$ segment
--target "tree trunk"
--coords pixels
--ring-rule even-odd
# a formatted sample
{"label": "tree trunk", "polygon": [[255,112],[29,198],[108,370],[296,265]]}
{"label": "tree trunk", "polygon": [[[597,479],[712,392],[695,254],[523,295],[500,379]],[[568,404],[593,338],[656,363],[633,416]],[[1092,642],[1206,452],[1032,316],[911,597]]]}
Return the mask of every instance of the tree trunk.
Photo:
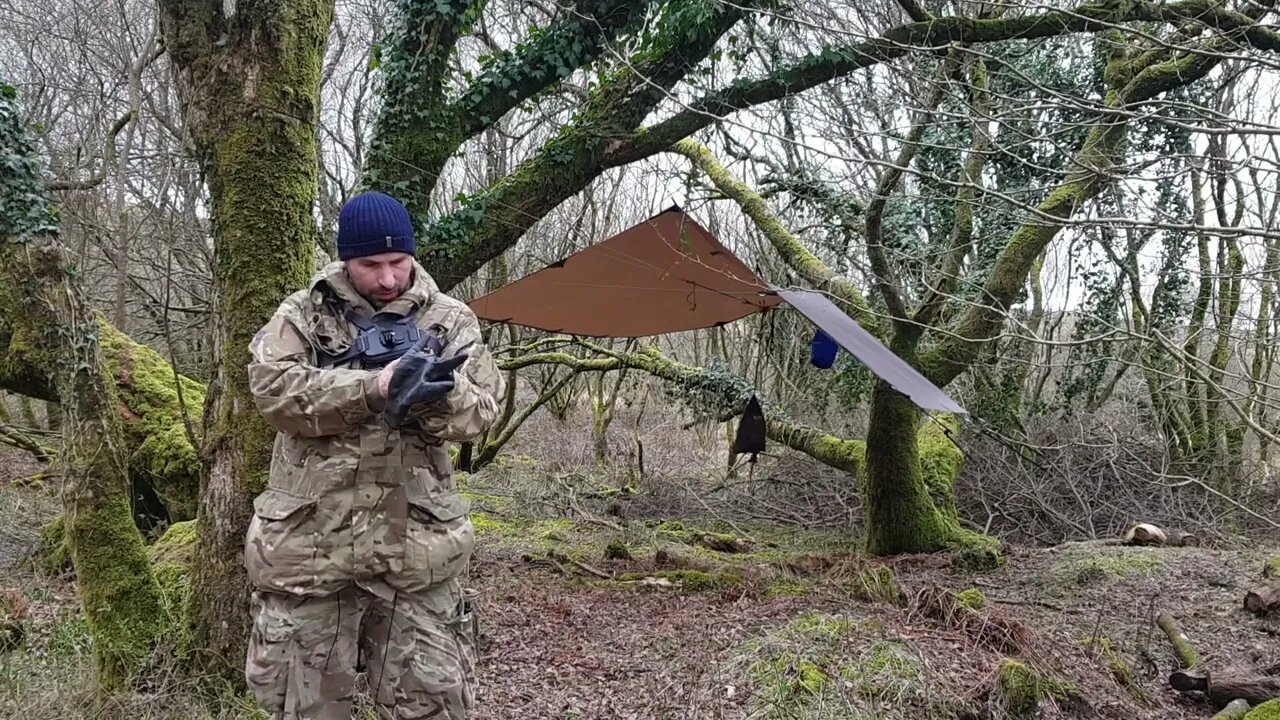
{"label": "tree trunk", "polygon": [[[188,425],[198,433],[205,396],[205,386],[180,375],[181,395],[171,365],[155,351],[126,337],[102,318],[98,318],[98,351],[115,388],[120,409],[129,473],[135,486],[145,485],[160,498],[170,522],[192,519],[196,513],[200,467],[199,457],[187,431]],[[54,430],[61,429],[63,421],[54,386],[42,373],[48,369],[22,356],[20,341],[15,345],[11,338],[0,338],[0,389],[43,400]],[[24,305],[0,306],[0,325],[10,327],[23,320]]]}
{"label": "tree trunk", "polygon": [[333,11],[333,0],[242,5],[229,17],[223,17],[223,3],[206,0],[163,0],[161,4],[166,43],[184,97],[186,113],[210,191],[215,254],[215,306],[214,353],[217,366],[206,409],[207,435],[198,524],[200,539],[193,576],[195,607],[195,646],[206,651],[206,669],[240,687],[249,622],[247,577],[242,562],[243,536],[252,513],[252,498],[263,489],[275,433],[257,411],[249,393],[246,373],[251,339],[287,295],[305,286],[315,267],[316,227],[311,213],[317,190],[317,148],[315,128],[323,54]]}
{"label": "tree trunk", "polygon": [[474,442],[464,442],[459,445],[459,450],[455,466],[456,470],[469,473],[473,472]]}
{"label": "tree trunk", "polygon": [[3,365],[28,364],[55,390],[63,409],[63,442],[59,457],[64,479],[62,492],[67,536],[93,646],[96,676],[101,687],[112,690],[125,684],[144,663],[165,627],[160,592],[131,512],[129,477],[117,395],[102,362],[97,320],[79,290],[76,271],[58,241],[49,207],[10,93],[0,87],[0,155],[11,159],[14,174],[0,186],[0,208],[15,215],[0,216],[0,307],[11,309],[3,323],[10,334]]}
{"label": "tree trunk", "polygon": [[960,540],[962,533],[954,515],[940,511],[931,498],[921,467],[919,429],[920,412],[910,399],[879,380],[873,392],[866,448],[866,475],[876,481],[865,483],[866,550],[873,555],[887,555],[941,550]]}
{"label": "tree trunk", "polygon": [[146,659],[164,627],[159,588],[146,555],[144,541],[134,523],[126,449],[119,416],[120,403],[101,362],[95,317],[73,284],[68,281],[67,260],[58,246],[43,243],[6,244],[0,263],[6,296],[0,303],[17,307],[27,297],[24,335],[38,343],[51,360],[46,367],[56,368],[53,380],[63,408],[63,443],[58,458],[63,478],[62,494],[68,544],[93,642],[97,682],[107,690],[121,687]]}

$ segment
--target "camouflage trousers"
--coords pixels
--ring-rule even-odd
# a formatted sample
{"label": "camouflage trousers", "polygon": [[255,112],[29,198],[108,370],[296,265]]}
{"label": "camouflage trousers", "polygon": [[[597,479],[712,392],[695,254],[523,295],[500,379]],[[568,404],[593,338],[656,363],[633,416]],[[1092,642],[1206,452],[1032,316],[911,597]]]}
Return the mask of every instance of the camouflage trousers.
{"label": "camouflage trousers", "polygon": [[379,582],[370,587],[353,586],[326,597],[306,597],[256,591],[252,598],[254,617],[246,664],[246,680],[261,707],[275,720],[350,720],[357,673],[362,669],[367,672],[369,691],[381,720],[463,720],[475,702],[475,623],[472,595],[455,579],[421,593],[398,592]]}

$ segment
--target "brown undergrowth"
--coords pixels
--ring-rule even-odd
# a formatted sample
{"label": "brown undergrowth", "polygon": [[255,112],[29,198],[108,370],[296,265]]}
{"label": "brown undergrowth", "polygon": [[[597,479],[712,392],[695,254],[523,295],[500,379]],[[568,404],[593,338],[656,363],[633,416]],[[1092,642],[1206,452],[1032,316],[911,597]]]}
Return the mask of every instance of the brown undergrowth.
{"label": "brown undergrowth", "polygon": [[[979,572],[945,554],[879,558],[862,556],[856,533],[693,515],[662,520],[601,512],[607,503],[568,502],[561,516],[521,514],[528,507],[474,477],[467,488],[474,501],[478,548],[467,581],[480,591],[480,688],[475,720],[599,718],[728,718],[820,720],[827,718],[1208,718],[1207,704],[1171,693],[1165,682],[1175,660],[1152,621],[1159,610],[1174,613],[1205,656],[1261,663],[1280,659],[1280,632],[1274,620],[1248,618],[1238,607],[1240,596],[1275,548],[1131,548],[1085,543],[1046,549],[1006,548],[1007,563]],[[177,666],[159,657],[145,691],[97,701],[85,686],[91,655],[71,576],[46,574],[19,559],[37,546],[40,526],[57,513],[56,497],[41,487],[0,488],[1,590],[17,592],[26,607],[22,647],[0,655],[0,716],[28,720],[98,718],[237,720],[255,717],[244,697],[198,697]]]}

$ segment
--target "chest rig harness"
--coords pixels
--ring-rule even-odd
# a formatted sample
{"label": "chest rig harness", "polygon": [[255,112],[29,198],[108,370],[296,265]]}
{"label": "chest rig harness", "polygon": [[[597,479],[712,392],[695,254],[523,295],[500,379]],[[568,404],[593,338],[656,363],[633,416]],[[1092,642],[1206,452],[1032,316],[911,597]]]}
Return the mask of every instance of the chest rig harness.
{"label": "chest rig harness", "polygon": [[345,366],[355,369],[380,369],[402,356],[426,336],[425,350],[432,355],[441,355],[443,348],[441,337],[445,329],[436,323],[424,331],[418,327],[413,316],[379,312],[370,317],[363,316],[347,303],[343,302],[343,317],[359,330],[348,349],[335,355],[320,348],[316,348],[317,366],[321,368]]}

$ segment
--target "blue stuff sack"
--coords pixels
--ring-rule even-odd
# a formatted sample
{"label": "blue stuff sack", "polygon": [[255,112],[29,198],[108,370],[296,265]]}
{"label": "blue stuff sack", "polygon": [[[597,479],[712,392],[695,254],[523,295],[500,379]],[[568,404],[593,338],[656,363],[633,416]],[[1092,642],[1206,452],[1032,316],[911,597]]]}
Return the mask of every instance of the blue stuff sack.
{"label": "blue stuff sack", "polygon": [[814,366],[823,369],[829,369],[833,366],[839,347],[836,342],[819,329],[813,338],[811,346],[811,361]]}

